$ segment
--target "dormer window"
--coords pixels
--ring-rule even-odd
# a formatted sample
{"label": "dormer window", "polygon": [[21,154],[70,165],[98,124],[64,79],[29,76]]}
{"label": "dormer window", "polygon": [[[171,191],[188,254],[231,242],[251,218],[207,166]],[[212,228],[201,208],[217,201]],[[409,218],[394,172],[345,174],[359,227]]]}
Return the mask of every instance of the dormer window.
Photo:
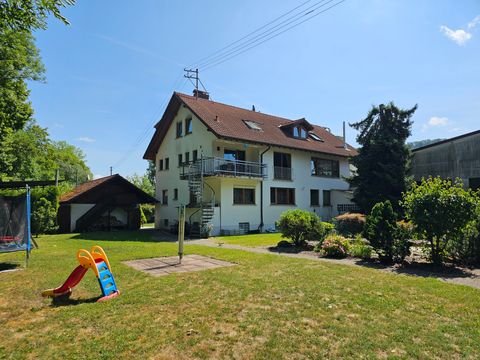
{"label": "dormer window", "polygon": [[260,125],[256,122],[249,120],[243,120],[243,121],[248,128],[254,130],[259,131],[263,131],[263,130]]}
{"label": "dormer window", "polygon": [[281,125],[280,127],[284,132],[288,136],[298,139],[304,139],[306,140],[310,130],[311,131],[315,129],[307,120],[303,118]]}
{"label": "dormer window", "polygon": [[297,138],[306,139],[307,135],[307,131],[302,127],[300,126],[296,126],[294,127],[293,128],[293,137]]}

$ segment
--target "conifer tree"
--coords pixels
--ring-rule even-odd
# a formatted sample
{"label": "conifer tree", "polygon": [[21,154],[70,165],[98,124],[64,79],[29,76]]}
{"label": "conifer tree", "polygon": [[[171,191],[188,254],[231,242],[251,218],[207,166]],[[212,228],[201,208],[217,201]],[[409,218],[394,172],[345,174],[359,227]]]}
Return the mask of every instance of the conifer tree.
{"label": "conifer tree", "polygon": [[381,104],[372,108],[365,119],[349,125],[359,131],[357,141],[361,146],[357,155],[352,162],[356,169],[356,174],[349,181],[354,190],[353,200],[364,212],[369,213],[376,203],[389,200],[396,209],[403,193],[406,189],[407,177],[410,155],[410,151],[406,144],[406,140],[411,133],[412,123],[411,118],[418,106],[405,110],[397,108],[391,101],[388,105]]}

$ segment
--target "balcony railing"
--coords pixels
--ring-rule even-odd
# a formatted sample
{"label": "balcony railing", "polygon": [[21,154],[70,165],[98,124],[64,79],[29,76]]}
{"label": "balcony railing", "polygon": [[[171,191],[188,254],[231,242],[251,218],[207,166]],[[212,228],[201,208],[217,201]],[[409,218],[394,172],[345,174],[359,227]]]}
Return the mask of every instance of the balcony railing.
{"label": "balcony railing", "polygon": [[212,158],[205,158],[183,164],[181,171],[181,178],[185,179],[192,175],[198,175],[203,173],[203,176],[219,176],[238,177],[261,178],[263,179],[267,177],[267,168],[266,164],[256,162],[232,160],[210,157]]}
{"label": "balcony railing", "polygon": [[279,180],[292,180],[292,169],[288,167],[281,167],[275,166],[274,169],[274,179]]}

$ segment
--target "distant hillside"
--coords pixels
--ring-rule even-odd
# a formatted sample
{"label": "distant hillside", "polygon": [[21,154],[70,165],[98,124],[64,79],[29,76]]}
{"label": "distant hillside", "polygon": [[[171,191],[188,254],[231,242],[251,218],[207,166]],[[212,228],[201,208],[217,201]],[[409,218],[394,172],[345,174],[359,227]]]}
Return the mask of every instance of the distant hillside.
{"label": "distant hillside", "polygon": [[426,140],[415,141],[407,143],[407,145],[411,150],[418,148],[435,143],[445,140],[446,139],[424,139]]}

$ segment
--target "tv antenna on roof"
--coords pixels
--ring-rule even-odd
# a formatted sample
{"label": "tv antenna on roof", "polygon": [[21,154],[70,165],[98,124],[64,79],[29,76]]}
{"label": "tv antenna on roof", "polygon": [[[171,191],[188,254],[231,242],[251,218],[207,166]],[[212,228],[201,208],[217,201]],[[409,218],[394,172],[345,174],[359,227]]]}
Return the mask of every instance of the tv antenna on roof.
{"label": "tv antenna on roof", "polygon": [[[198,98],[199,90],[199,84],[201,85],[205,93],[208,94],[208,92],[199,77],[199,73],[198,68],[194,69],[190,69],[184,68],[184,73],[185,71],[184,77],[190,80],[190,81],[195,88],[194,93],[196,98]],[[195,79],[195,82],[191,81]]]}

